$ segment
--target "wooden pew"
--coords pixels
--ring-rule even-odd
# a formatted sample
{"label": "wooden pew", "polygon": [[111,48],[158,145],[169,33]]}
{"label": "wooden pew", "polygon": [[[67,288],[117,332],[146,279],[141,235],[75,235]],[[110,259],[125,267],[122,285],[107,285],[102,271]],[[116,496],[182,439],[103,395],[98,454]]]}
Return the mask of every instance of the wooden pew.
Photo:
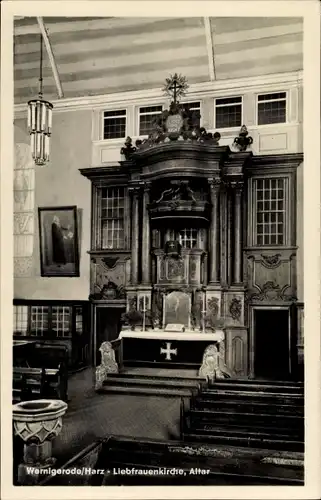
{"label": "wooden pew", "polygon": [[[275,452],[264,450],[251,450],[239,448],[201,445],[176,441],[161,441],[132,438],[121,436],[111,436],[92,444],[65,464],[59,466],[60,474],[44,478],[40,485],[47,486],[57,486],[68,485],[72,486],[88,485],[92,486],[131,485],[271,485],[304,485],[303,454],[279,452],[276,457]],[[75,474],[76,469],[81,470],[81,474]],[[296,461],[296,467],[290,464]],[[276,458],[282,463],[276,463]],[[165,469],[173,472],[166,473]]]}
{"label": "wooden pew", "polygon": [[36,342],[28,352],[28,356],[24,359],[19,361],[19,366],[13,366],[13,401],[16,402],[23,400],[37,399],[42,398],[68,400],[68,350],[64,345],[50,344]]}
{"label": "wooden pew", "polygon": [[65,378],[59,367],[55,369],[51,368],[15,367],[13,369],[13,398],[14,402],[36,399],[59,399],[66,400],[67,398]]}
{"label": "wooden pew", "polygon": [[218,380],[191,400],[189,409],[183,404],[181,411],[181,439],[191,442],[219,444],[229,446],[237,446],[300,452],[304,451],[304,402],[303,385],[289,382],[247,381],[222,381]]}

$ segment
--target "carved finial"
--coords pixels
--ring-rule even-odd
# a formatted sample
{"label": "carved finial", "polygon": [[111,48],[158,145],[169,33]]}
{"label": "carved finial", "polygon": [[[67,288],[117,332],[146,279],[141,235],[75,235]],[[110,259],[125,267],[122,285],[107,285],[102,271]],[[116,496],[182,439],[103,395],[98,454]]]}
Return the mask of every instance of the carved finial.
{"label": "carved finial", "polygon": [[234,139],[234,143],[238,148],[241,151],[246,151],[247,147],[253,143],[253,138],[250,136],[248,136],[248,131],[246,126],[242,124],[241,130],[240,128],[239,136]]}
{"label": "carved finial", "polygon": [[185,95],[186,92],[189,86],[188,86],[186,77],[176,73],[165,80],[165,84],[163,88],[163,92],[164,92],[168,95],[173,98],[173,102],[175,105],[178,101],[178,98]]}
{"label": "carved finial", "polygon": [[136,151],[136,147],[133,146],[131,137],[128,136],[125,141],[124,145],[121,149],[121,155],[124,155],[126,160],[129,160],[131,155]]}

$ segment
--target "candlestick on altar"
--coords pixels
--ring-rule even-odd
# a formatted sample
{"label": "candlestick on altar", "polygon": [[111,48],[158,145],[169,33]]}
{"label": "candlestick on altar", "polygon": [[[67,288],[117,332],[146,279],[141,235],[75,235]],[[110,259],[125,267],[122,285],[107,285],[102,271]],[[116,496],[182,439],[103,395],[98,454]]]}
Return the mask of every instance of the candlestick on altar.
{"label": "candlestick on altar", "polygon": [[205,333],[205,323],[206,307],[205,294],[203,294],[203,301],[202,318],[202,325],[203,333]]}
{"label": "candlestick on altar", "polygon": [[144,294],[143,299],[143,332],[145,332],[146,322],[146,298]]}

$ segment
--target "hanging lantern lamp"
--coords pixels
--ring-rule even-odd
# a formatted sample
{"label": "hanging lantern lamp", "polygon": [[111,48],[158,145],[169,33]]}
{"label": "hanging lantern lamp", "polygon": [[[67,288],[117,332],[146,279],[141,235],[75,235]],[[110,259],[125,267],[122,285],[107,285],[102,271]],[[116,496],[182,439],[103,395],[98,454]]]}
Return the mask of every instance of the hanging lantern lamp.
{"label": "hanging lantern lamp", "polygon": [[53,106],[50,102],[43,99],[43,79],[42,75],[43,55],[43,50],[42,35],[40,35],[40,65],[39,88],[39,95],[37,99],[30,100],[28,103],[28,128],[31,139],[31,153],[36,165],[43,166],[49,161],[50,143],[51,130],[52,126],[52,112]]}

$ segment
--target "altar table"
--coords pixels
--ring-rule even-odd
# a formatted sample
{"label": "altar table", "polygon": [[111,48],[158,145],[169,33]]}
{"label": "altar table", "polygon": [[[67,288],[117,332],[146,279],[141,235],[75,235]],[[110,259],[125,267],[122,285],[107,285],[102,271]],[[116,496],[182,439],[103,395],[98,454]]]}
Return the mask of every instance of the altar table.
{"label": "altar table", "polygon": [[224,332],[222,331],[204,333],[196,331],[174,332],[161,330],[143,331],[134,331],[122,330],[117,338],[121,340],[122,348],[122,361],[123,365],[135,365],[133,364],[173,367],[180,365],[195,367],[199,368],[202,363],[202,359],[205,348],[209,345],[218,343],[224,340]]}

